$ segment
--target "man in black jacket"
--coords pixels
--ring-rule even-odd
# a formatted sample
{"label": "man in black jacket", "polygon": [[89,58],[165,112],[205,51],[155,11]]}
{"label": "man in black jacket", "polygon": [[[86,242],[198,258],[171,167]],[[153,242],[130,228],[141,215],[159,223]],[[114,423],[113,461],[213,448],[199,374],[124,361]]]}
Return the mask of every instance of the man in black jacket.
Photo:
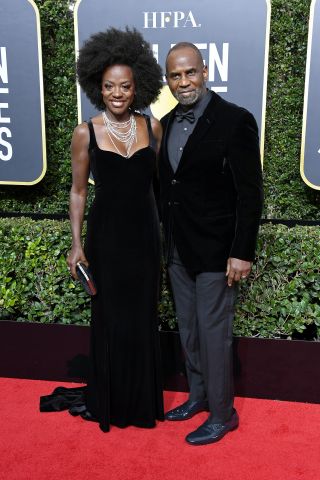
{"label": "man in black jacket", "polygon": [[175,303],[181,339],[185,354],[190,393],[188,402],[166,413],[166,419],[174,421],[189,419],[200,411],[209,411],[209,417],[198,429],[186,436],[187,442],[194,445],[214,443],[239,425],[238,415],[233,405],[232,342],[232,327],[238,280],[247,278],[251,270],[262,207],[262,178],[257,125],[253,116],[247,110],[224,100],[216,94],[206,89],[207,71],[200,52],[192,43],[184,42],[176,45],[169,51],[166,64],[166,74],[169,87],[179,104],[161,120],[164,131],[159,163],[160,185],[160,203],[166,243],[166,254]]}

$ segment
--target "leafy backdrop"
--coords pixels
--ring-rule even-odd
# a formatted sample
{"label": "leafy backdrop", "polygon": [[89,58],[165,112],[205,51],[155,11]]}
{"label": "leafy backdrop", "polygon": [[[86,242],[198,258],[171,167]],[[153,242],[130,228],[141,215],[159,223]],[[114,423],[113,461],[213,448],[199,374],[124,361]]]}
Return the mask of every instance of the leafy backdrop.
{"label": "leafy backdrop", "polygon": [[[296,219],[320,219],[319,204],[319,193],[304,184],[299,174],[305,68],[310,0],[272,0],[272,10],[266,120],[265,160],[264,164],[266,197],[264,217],[269,218]],[[66,213],[68,209],[68,193],[70,186],[70,157],[69,148],[72,132],[77,123],[73,15],[69,7],[73,2],[65,0],[35,0],[40,12],[43,54],[48,165],[48,171],[45,177],[38,185],[31,187],[0,186],[0,211],[19,212]]]}
{"label": "leafy backdrop", "polygon": [[[319,193],[304,184],[299,173],[305,67],[310,0],[272,0],[272,8],[267,103],[264,173],[265,185],[265,218],[320,220]],[[281,226],[263,226],[261,230],[258,261],[253,274],[253,281],[242,288],[234,332],[242,335],[286,337],[298,336],[307,331],[310,339],[319,336],[319,307],[318,292],[319,274],[318,227],[296,227],[290,230]],[[1,219],[0,266],[0,318],[12,318],[45,322],[86,323],[89,319],[89,305],[84,293],[67,277],[64,257],[70,243],[69,230],[67,222]],[[42,39],[47,141],[48,169],[46,176],[40,183],[32,187],[0,186],[0,211],[7,212],[54,214],[67,212],[71,178],[69,146],[73,129],[77,123],[73,18],[70,6],[75,2],[64,0],[35,0],[40,12]],[[160,311],[161,325],[172,326],[175,322],[173,308],[168,288],[164,281]],[[91,187],[89,197],[93,194]]]}
{"label": "leafy backdrop", "polygon": [[[259,240],[257,260],[249,281],[242,283],[234,330],[237,335],[288,338],[298,338],[308,330],[310,338],[320,338],[319,272],[320,268],[320,229],[316,227],[298,227],[291,228],[281,225],[269,225],[262,226]],[[70,245],[69,221],[57,221],[51,220],[35,221],[28,218],[1,218],[0,223],[0,275],[3,280],[0,289],[0,318],[22,321],[36,321],[44,323],[87,324],[90,318],[90,300],[79,285],[72,280],[66,266],[65,257]],[[170,292],[167,285],[164,271],[159,312],[160,325],[163,329],[174,326],[175,319]]]}

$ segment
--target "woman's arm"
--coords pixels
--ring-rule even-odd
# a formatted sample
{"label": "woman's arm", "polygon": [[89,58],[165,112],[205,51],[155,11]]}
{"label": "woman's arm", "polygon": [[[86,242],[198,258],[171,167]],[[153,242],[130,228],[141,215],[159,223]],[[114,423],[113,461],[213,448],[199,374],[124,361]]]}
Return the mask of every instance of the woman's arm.
{"label": "woman's arm", "polygon": [[158,120],[153,117],[151,117],[151,126],[153,134],[157,142],[157,153],[159,153],[162,137],[162,126],[159,120]]}
{"label": "woman's arm", "polygon": [[[156,203],[160,221],[161,221],[162,218],[160,206],[160,186],[159,179],[158,162],[158,158],[157,159],[157,165],[154,176],[153,181],[153,189]],[[160,122],[156,119],[152,117],[151,118],[151,125],[152,131],[157,143],[157,157],[159,155],[162,137],[162,126]]]}
{"label": "woman's arm", "polygon": [[81,239],[81,235],[87,196],[87,188],[89,173],[89,156],[88,152],[89,140],[89,132],[87,124],[83,123],[75,128],[73,135],[71,146],[72,170],[72,185],[70,193],[69,215],[70,217],[72,237],[72,247],[67,259],[68,266],[73,277],[77,278],[76,269],[76,264],[80,261],[88,265],[83,249]]}

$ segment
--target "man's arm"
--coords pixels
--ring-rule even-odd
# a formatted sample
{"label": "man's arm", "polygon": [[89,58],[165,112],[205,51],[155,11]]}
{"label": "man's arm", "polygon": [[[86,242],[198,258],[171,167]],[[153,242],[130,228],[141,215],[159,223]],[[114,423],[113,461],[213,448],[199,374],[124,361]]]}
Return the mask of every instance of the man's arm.
{"label": "man's arm", "polygon": [[254,259],[256,243],[262,210],[263,202],[262,174],[259,141],[257,124],[253,116],[249,112],[244,111],[231,138],[228,154],[228,158],[237,192],[236,219],[236,226],[234,240],[231,249],[227,267],[228,285],[231,286],[233,282],[248,276]]}

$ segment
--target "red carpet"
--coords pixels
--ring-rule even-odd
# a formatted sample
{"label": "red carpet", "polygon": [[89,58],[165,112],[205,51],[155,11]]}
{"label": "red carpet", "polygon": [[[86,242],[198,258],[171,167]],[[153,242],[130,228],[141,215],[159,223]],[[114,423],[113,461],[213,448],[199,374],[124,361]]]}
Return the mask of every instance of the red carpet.
{"label": "red carpet", "polygon": [[[188,421],[176,423],[162,422],[153,430],[140,429],[132,427],[122,430],[114,427],[109,433],[103,434],[96,424],[72,417],[66,412],[40,414],[38,410],[39,396],[48,393],[62,383],[11,379],[0,379],[1,392],[0,403],[0,480],[7,480],[195,480],[297,480],[320,480],[320,405],[305,404],[243,398],[236,398],[236,407],[240,416],[240,428],[229,434],[220,443],[199,447],[190,446],[184,442],[185,435],[205,420],[207,414],[200,414]],[[185,400],[187,394],[166,392],[165,397],[166,409],[171,408]]]}

